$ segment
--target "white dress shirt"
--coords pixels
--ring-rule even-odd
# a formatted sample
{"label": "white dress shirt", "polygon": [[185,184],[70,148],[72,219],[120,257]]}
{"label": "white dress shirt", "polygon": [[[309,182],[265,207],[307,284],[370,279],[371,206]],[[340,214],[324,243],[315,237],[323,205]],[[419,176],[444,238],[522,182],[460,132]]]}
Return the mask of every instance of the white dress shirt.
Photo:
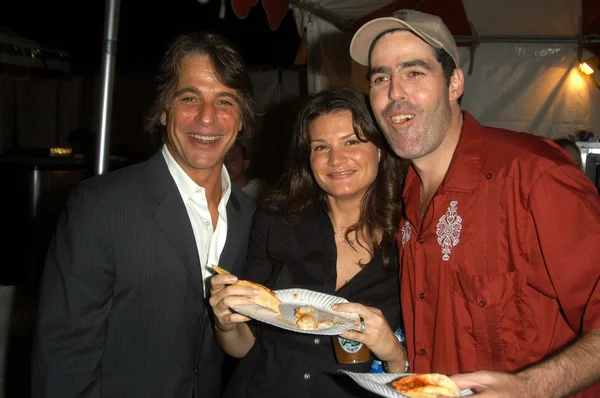
{"label": "white dress shirt", "polygon": [[217,226],[213,226],[208,206],[205,189],[194,182],[174,159],[165,145],[163,145],[162,152],[170,172],[176,184],[185,205],[193,230],[199,256],[204,284],[204,294],[205,298],[210,288],[210,278],[214,273],[211,268],[212,264],[219,265],[219,258],[225,244],[227,235],[227,217],[226,206],[231,193],[231,181],[225,166],[222,167],[221,176],[222,195],[218,205],[218,211]]}

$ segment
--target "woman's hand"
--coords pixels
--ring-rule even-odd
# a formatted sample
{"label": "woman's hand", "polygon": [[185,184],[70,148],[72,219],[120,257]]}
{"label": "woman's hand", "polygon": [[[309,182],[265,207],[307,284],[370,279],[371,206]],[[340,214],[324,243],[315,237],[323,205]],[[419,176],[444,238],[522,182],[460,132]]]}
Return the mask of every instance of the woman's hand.
{"label": "woman's hand", "polygon": [[216,320],[216,327],[218,331],[225,332],[235,329],[237,324],[249,321],[250,318],[232,311],[229,307],[240,305],[249,305],[254,303],[254,298],[260,291],[246,286],[239,286],[234,284],[239,280],[236,276],[228,274],[217,274],[210,278],[211,285],[211,289],[209,302],[213,310]]}
{"label": "woman's hand", "polygon": [[364,331],[355,330],[346,331],[338,336],[365,344],[377,358],[388,363],[391,371],[398,372],[403,372],[405,367],[405,362],[407,358],[406,351],[395,335],[382,313],[379,309],[362,305],[357,303],[335,304],[331,308],[337,312],[357,313],[362,319],[365,327]]}

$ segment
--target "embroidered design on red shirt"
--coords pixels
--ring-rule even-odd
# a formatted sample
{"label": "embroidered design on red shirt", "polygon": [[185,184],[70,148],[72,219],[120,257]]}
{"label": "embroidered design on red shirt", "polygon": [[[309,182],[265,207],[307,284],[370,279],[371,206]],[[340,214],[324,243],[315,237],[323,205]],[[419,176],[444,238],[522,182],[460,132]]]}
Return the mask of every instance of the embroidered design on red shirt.
{"label": "embroidered design on red shirt", "polygon": [[405,247],[406,243],[410,240],[411,234],[411,228],[410,224],[406,219],[401,229],[402,235],[402,242],[401,240],[402,247]]}
{"label": "embroidered design on red shirt", "polygon": [[437,240],[442,248],[442,259],[445,261],[449,261],[452,247],[456,246],[459,242],[460,234],[462,227],[462,218],[457,213],[457,209],[458,201],[451,201],[445,215],[440,218],[437,227]]}

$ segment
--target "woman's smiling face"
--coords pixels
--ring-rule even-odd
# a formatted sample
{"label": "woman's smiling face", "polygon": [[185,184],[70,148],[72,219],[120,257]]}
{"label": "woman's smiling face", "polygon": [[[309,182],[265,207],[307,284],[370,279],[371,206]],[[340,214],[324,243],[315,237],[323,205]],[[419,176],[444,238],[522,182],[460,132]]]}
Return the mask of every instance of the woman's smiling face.
{"label": "woman's smiling face", "polygon": [[363,142],[359,140],[353,128],[352,113],[347,110],[321,115],[311,123],[309,131],[311,152],[310,157],[311,168],[315,179],[319,186],[329,196],[337,199],[357,196],[362,198],[370,186],[375,180],[377,175],[380,155],[377,147],[370,142]]}

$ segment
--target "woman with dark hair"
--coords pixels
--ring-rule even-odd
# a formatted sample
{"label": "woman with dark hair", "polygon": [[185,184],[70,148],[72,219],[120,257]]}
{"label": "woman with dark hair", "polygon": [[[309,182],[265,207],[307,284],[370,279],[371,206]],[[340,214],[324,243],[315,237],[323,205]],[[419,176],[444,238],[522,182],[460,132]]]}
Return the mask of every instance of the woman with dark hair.
{"label": "woman with dark hair", "polygon": [[[401,323],[396,236],[401,210],[401,198],[404,163],[389,152],[385,139],[378,130],[363,94],[349,87],[337,87],[320,93],[307,102],[299,114],[292,146],[289,166],[281,189],[276,191],[255,215],[251,232],[245,279],[261,283],[271,289],[302,288],[346,298],[351,304],[340,304],[337,310],[356,313],[363,319],[366,329],[341,333],[340,337],[364,344],[371,350],[372,355],[387,363],[390,371],[404,372],[406,353],[393,332]],[[225,275],[217,275],[211,278],[211,305],[215,313],[217,335],[223,349],[229,354],[242,360],[227,389],[225,397],[299,396],[312,397],[366,396],[345,376],[339,374],[338,369],[367,372],[371,361],[342,366],[336,362],[332,339],[315,335],[290,332],[257,322],[246,322],[250,319],[230,310],[230,306],[251,304],[256,293],[249,288],[233,284],[238,278]]]}

